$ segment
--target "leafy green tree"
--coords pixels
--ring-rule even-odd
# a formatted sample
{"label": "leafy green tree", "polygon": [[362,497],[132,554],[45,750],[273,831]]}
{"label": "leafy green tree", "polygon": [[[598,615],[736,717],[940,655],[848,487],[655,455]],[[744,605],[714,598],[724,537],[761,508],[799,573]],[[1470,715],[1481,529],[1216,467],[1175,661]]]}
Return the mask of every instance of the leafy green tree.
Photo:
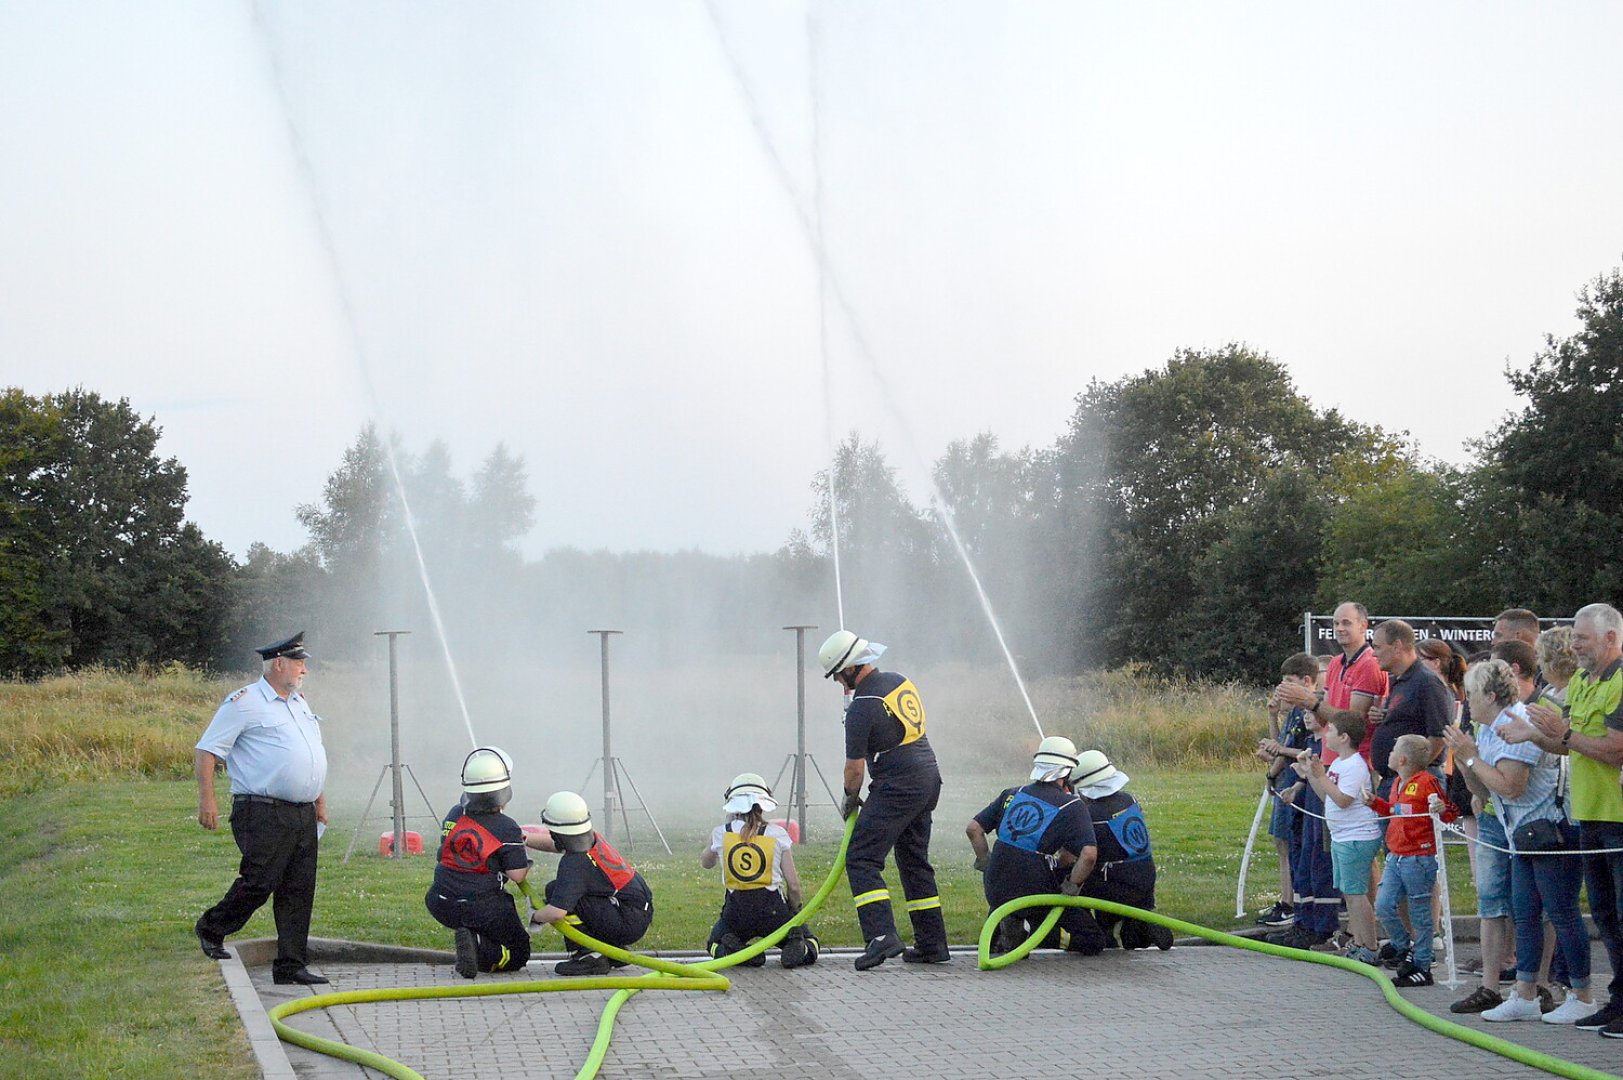
{"label": "leafy green tree", "polygon": [[396,438],[387,445],[373,425],[365,427],[324,484],[321,502],[298,507],[298,517],[310,533],[309,550],[290,557],[268,552],[250,560],[256,577],[251,591],[268,601],[265,591],[285,587],[304,597],[314,584],[318,602],[275,601],[309,610],[308,625],[321,636],[324,656],[361,657],[374,654],[373,631],[385,627],[426,627],[431,623],[423,580],[426,574],[441,608],[448,636],[459,646],[494,633],[493,627],[519,618],[523,594],[515,586],[524,567],[515,543],[532,527],[535,499],[524,489],[528,479],[523,459],[498,444],[468,482],[457,476],[449,447],[436,439],[420,454],[409,454]]}
{"label": "leafy green tree", "polygon": [[[923,613],[935,584],[932,528],[911,502],[877,443],[864,443],[855,432],[836,451],[833,474],[838,507],[839,547],[847,624],[863,626],[868,634],[911,634],[929,618]],[[814,477],[811,538],[800,542],[823,559],[831,558],[835,523],[830,501],[830,472],[824,469]],[[791,537],[791,549],[800,538]]]}
{"label": "leafy green tree", "polygon": [[53,524],[41,514],[45,498],[35,478],[44,477],[58,450],[59,414],[49,404],[9,388],[0,397],[0,669],[11,675],[30,675],[62,666],[72,647],[70,629],[54,618],[47,580]]}
{"label": "leafy green tree", "polygon": [[221,548],[184,520],[186,473],[176,460],[157,457],[158,427],[138,415],[125,399],[113,403],[80,388],[36,399],[12,388],[0,400],[0,456],[5,465],[0,487],[0,549],[6,556],[0,582],[5,604],[6,641],[0,644],[0,664],[11,674],[30,675],[65,667],[180,661],[204,666],[214,659],[228,610],[233,562]]}
{"label": "leafy green tree", "polygon": [[439,557],[460,550],[465,542],[468,501],[463,483],[453,475],[451,453],[443,440],[435,439],[421,455],[407,458],[402,464],[403,477],[420,542]]}
{"label": "leafy green tree", "polygon": [[1283,467],[1268,475],[1255,496],[1223,513],[1217,531],[1220,537],[1200,556],[1195,575],[1196,590],[1168,643],[1168,654],[1179,667],[1218,678],[1265,682],[1276,676],[1281,658],[1300,649],[1301,614],[1310,605],[1318,579],[1321,548],[1330,506],[1315,477],[1303,468]]}
{"label": "leafy green tree", "polygon": [[1472,505],[1473,518],[1499,543],[1491,565],[1500,592],[1544,613],[1570,614],[1585,603],[1623,598],[1623,560],[1618,559],[1618,537],[1623,534],[1623,270],[1615,269],[1590,283],[1578,293],[1579,332],[1561,340],[1547,335],[1545,347],[1525,370],[1507,370],[1510,385],[1527,403],[1481,445],[1481,471]]}
{"label": "leafy green tree", "polygon": [[316,619],[326,655],[349,657],[364,655],[369,635],[378,628],[395,587],[390,571],[403,542],[404,516],[388,459],[388,451],[374,425],[368,424],[345,452],[339,465],[324,484],[321,504],[302,504],[295,513],[310,534],[312,546],[324,573],[323,601]]}
{"label": "leafy green tree", "polygon": [[279,553],[261,542],[252,544],[234,582],[231,618],[221,661],[234,670],[251,670],[259,662],[252,650],[298,629],[314,630],[320,638],[325,614],[323,599],[328,595],[327,578],[313,544],[289,554]]}
{"label": "leafy green tree", "polygon": [[1301,469],[1314,478],[1325,474],[1339,455],[1369,441],[1370,433],[1332,411],[1318,412],[1296,389],[1283,365],[1244,346],[1231,345],[1215,351],[1179,350],[1164,367],[1106,384],[1095,381],[1080,398],[1069,431],[1055,451],[1052,543],[1055,556],[1069,560],[1069,579],[1057,583],[1066,590],[1066,632],[1073,644],[1072,664],[1116,664],[1137,659],[1168,665],[1173,661],[1169,644],[1211,564],[1207,554],[1223,538],[1233,511],[1259,495],[1278,469]]}
{"label": "leafy green tree", "polygon": [[505,445],[499,443],[484,460],[474,475],[468,509],[468,525],[472,547],[483,553],[502,551],[517,556],[512,546],[530,532],[535,520],[536,499],[529,493],[527,470],[522,456],[512,454]]}
{"label": "leafy green tree", "polygon": [[[1051,607],[1043,600],[1049,590],[1037,537],[1039,490],[1046,480],[1046,457],[1028,449],[1014,455],[1001,452],[996,435],[981,433],[972,439],[952,441],[934,467],[932,477],[1009,643],[1025,668],[1046,659],[1046,644],[1051,638]],[[949,608],[936,629],[961,654],[986,653],[995,648],[996,640],[956,548],[945,534],[945,519],[936,517],[941,602]]]}
{"label": "leafy green tree", "polygon": [[1349,460],[1330,481],[1335,498],[1325,533],[1321,576],[1315,598],[1315,610],[1327,612],[1344,599],[1357,599],[1374,613],[1414,615],[1490,614],[1506,606],[1484,579],[1481,569],[1486,554],[1464,508],[1470,476],[1448,468],[1424,466],[1407,454],[1395,454],[1376,460]]}

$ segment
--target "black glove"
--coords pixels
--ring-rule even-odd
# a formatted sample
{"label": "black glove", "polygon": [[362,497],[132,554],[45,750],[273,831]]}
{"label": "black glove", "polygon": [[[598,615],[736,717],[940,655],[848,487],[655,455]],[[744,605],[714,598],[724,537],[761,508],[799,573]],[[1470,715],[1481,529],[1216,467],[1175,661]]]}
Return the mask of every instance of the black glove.
{"label": "black glove", "polygon": [[1070,897],[1078,896],[1082,887],[1067,875],[1061,885],[1061,891],[1063,895]]}
{"label": "black glove", "polygon": [[863,804],[863,801],[858,794],[850,793],[846,793],[845,795],[841,813],[842,819],[847,819],[857,812]]}
{"label": "black glove", "polygon": [[973,867],[976,871],[984,874],[987,868],[989,857],[988,855],[976,855],[973,862]]}

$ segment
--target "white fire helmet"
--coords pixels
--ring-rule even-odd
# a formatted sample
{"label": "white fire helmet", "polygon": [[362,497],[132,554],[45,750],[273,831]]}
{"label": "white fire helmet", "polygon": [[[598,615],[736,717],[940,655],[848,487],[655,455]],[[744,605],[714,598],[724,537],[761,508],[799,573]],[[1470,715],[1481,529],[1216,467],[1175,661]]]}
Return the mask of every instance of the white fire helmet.
{"label": "white fire helmet", "polygon": [[819,661],[826,679],[851,666],[868,651],[869,643],[849,630],[839,629],[827,638],[819,650]]}
{"label": "white fire helmet", "polygon": [[511,784],[512,759],[503,751],[495,747],[479,747],[472,751],[465,759],[461,774],[463,790],[468,793],[481,793],[498,791]]}
{"label": "white fire helmet", "polygon": [[752,773],[741,773],[733,779],[724,793],[723,811],[732,814],[748,814],[752,807],[759,806],[764,813],[771,813],[778,807],[770,789],[760,775]]}
{"label": "white fire helmet", "polygon": [[1075,745],[1070,739],[1062,736],[1049,736],[1044,738],[1034,756],[1030,778],[1034,781],[1055,781],[1068,778],[1076,767],[1079,759]]}
{"label": "white fire helmet", "polygon": [[1073,784],[1077,789],[1105,784],[1121,775],[1103,752],[1095,749],[1084,752],[1078,756],[1077,763],[1071,774]]}
{"label": "white fire helmet", "polygon": [[561,835],[578,835],[591,832],[593,828],[587,803],[578,793],[562,791],[554,794],[548,799],[542,813],[542,824],[548,829]]}

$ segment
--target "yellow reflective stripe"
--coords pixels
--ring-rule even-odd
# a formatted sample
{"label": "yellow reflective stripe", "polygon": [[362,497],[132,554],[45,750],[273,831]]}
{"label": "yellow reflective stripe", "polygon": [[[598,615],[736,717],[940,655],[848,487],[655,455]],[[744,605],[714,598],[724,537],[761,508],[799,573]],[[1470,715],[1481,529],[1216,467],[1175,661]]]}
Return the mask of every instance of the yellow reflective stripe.
{"label": "yellow reflective stripe", "polygon": [[582,924],[581,918],[573,914],[569,914],[564,917],[563,921],[571,925],[578,926]]}
{"label": "yellow reflective stripe", "polygon": [[930,897],[906,901],[906,911],[912,912],[938,908],[942,906],[939,895]]}
{"label": "yellow reflective stripe", "polygon": [[500,956],[496,968],[499,970],[505,970],[511,958],[511,954],[509,948],[504,945],[500,947]]}
{"label": "yellow reflective stripe", "polygon": [[853,899],[854,906],[859,907],[882,900],[888,902],[891,898],[887,887],[856,895]]}

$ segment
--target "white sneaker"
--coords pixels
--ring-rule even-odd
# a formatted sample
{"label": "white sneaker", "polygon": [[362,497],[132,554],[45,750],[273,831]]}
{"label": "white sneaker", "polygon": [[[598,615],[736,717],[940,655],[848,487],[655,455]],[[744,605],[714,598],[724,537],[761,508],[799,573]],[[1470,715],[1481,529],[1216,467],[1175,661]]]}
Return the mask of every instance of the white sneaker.
{"label": "white sneaker", "polygon": [[1571,1025],[1592,1015],[1600,1010],[1602,1006],[1597,1002],[1583,1002],[1574,994],[1569,994],[1564,1002],[1550,1012],[1544,1014],[1541,1018],[1544,1023]]}
{"label": "white sneaker", "polygon": [[[1540,1020],[1542,1016],[1537,999],[1527,999],[1512,991],[1500,1005],[1480,1013],[1482,1019],[1489,1022],[1532,1021]],[[1570,1022],[1575,1023],[1579,1017],[1574,1017]]]}

